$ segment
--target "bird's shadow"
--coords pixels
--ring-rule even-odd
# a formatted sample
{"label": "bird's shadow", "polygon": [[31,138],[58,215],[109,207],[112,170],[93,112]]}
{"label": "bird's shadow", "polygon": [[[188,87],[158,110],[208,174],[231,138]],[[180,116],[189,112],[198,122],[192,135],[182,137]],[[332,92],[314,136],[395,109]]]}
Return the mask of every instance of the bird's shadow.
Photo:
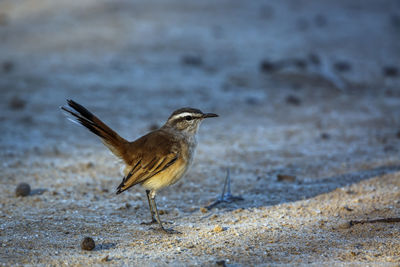
{"label": "bird's shadow", "polygon": [[30,196],[38,195],[42,195],[44,193],[48,191],[48,189],[44,188],[39,188],[35,189],[32,189],[29,195]]}
{"label": "bird's shadow", "polygon": [[97,251],[102,251],[111,249],[116,247],[116,243],[111,243],[105,242],[107,243],[104,243],[96,245],[94,250]]}
{"label": "bird's shadow", "polygon": [[[243,200],[233,201],[230,204],[225,202],[217,205],[212,204],[212,208],[216,207],[226,209],[249,208],[276,205],[283,203],[292,202],[305,199],[312,198],[318,195],[330,192],[338,188],[358,183],[358,182],[382,175],[400,171],[400,166],[394,165],[387,165],[371,169],[352,172],[344,174],[317,179],[296,180],[284,181],[265,179],[260,179],[251,190],[242,194]],[[235,179],[233,176],[231,180],[232,188],[232,194],[235,194],[235,183]],[[214,200],[216,200],[222,196],[216,196]],[[211,199],[208,204],[213,203]],[[223,190],[221,185],[221,191]]]}

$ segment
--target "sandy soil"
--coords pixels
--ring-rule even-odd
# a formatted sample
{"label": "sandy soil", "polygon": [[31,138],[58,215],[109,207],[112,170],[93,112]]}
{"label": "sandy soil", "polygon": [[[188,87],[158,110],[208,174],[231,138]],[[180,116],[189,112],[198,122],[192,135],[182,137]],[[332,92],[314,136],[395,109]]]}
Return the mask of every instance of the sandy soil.
{"label": "sandy soil", "polygon": [[[4,0],[0,2],[0,130],[0,208],[0,265],[19,265],[86,266],[90,264],[105,265],[176,266],[199,265],[207,266],[290,265],[398,265],[400,261],[400,222],[375,222],[375,219],[400,218],[400,73],[400,1],[196,1],[114,1],[98,0],[74,1]],[[161,125],[173,110],[185,105],[220,114],[220,118],[204,122],[199,133],[199,145],[194,164],[188,174],[177,184],[159,193],[157,200],[162,219],[183,234],[167,235],[140,223],[150,219],[144,189],[137,187],[117,196],[115,190],[121,180],[120,165],[94,135],[66,120],[58,108],[71,98],[85,105],[124,137],[132,140],[147,132],[153,125]],[[242,196],[244,200],[220,205],[210,210],[201,209],[217,198],[222,189],[227,167],[231,170],[233,194]],[[33,190],[28,197],[15,197],[15,188],[21,182],[29,183]],[[95,251],[81,251],[80,242],[86,236],[92,237],[96,243]],[[277,175],[289,175],[280,180]]]}

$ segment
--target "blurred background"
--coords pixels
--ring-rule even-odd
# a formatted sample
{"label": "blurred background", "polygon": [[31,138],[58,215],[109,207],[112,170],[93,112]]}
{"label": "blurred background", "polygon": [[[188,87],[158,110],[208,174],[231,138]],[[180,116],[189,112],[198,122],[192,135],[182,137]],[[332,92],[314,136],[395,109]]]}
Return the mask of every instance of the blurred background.
{"label": "blurred background", "polygon": [[[143,190],[138,187],[116,198],[114,191],[121,178],[119,167],[96,137],[86,130],[70,123],[59,109],[70,98],[85,106],[126,139],[132,140],[161,125],[175,109],[188,106],[219,114],[219,118],[204,122],[200,130],[198,152],[193,167],[183,182],[165,190],[158,205],[165,210],[176,209],[193,220],[191,212],[219,195],[226,168],[230,167],[234,192],[246,198],[237,207],[264,207],[313,197],[334,190],[339,187],[399,169],[400,131],[400,0],[338,0],[334,1],[302,0],[261,1],[217,0],[192,1],[170,0],[1,0],[0,6],[0,158],[2,162],[0,189],[3,195],[13,196],[15,185],[22,181],[30,183],[32,187],[45,189],[49,192],[34,198],[51,199],[58,205],[31,203],[24,207],[15,198],[2,199],[2,207],[20,207],[10,211],[8,234],[21,235],[27,231],[12,224],[14,220],[34,218],[43,212],[63,214],[72,207],[79,213],[73,217],[84,226],[126,220],[138,224],[148,213]],[[124,201],[138,207],[127,219],[119,208]],[[101,219],[95,217],[114,212],[119,215]],[[115,236],[103,226],[103,236]],[[8,255],[18,259],[18,249]],[[170,219],[176,218],[178,213],[170,212]],[[187,220],[180,220],[181,227],[186,227]],[[87,222],[88,213],[92,216],[94,222]]]}
{"label": "blurred background", "polygon": [[[2,127],[1,146],[11,145],[29,147],[46,142],[59,142],[67,136],[59,129],[70,130],[57,109],[67,98],[71,98],[97,111],[106,121],[110,121],[127,137],[135,137],[141,127],[151,123],[162,123],[172,110],[184,106],[190,106],[221,113],[223,123],[236,124],[235,118],[242,115],[252,120],[255,115],[263,120],[287,119],[287,108],[274,112],[282,105],[287,105],[285,98],[290,94],[289,103],[296,104],[298,99],[315,112],[325,102],[352,92],[358,94],[358,101],[369,91],[386,96],[398,98],[400,50],[400,2],[395,0],[373,1],[280,1],[276,3],[268,1],[204,1],[198,2],[176,1],[90,1],[2,0],[0,4],[0,63],[1,123]],[[370,108],[380,99],[373,96],[365,105]]]}

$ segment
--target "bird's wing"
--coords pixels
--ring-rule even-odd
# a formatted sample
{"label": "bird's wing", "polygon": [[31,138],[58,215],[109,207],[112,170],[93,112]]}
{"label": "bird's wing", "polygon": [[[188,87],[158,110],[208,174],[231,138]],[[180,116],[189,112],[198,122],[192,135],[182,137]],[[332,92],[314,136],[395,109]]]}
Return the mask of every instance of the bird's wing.
{"label": "bird's wing", "polygon": [[155,175],[165,170],[174,164],[178,160],[180,155],[173,141],[169,140],[167,136],[156,134],[153,132],[143,137],[132,143],[132,150],[136,149],[137,150],[135,154],[137,155],[130,165],[132,167],[128,174],[124,177],[122,182],[117,189],[117,195],[135,185],[143,182]]}

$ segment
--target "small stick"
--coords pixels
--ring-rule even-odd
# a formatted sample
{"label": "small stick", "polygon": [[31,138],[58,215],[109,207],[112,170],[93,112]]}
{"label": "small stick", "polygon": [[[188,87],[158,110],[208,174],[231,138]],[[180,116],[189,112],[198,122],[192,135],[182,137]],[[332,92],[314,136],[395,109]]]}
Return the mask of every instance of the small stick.
{"label": "small stick", "polygon": [[[206,209],[210,210],[211,209],[217,205],[223,202],[231,203],[232,202],[238,200],[243,200],[243,197],[239,196],[235,196],[231,194],[231,188],[230,183],[231,185],[230,176],[230,172],[228,167],[227,170],[227,174],[225,179],[223,188],[221,196],[215,201],[211,204],[206,207]],[[227,188],[227,192],[225,194],[225,192]]]}
{"label": "small stick", "polygon": [[387,223],[391,223],[400,222],[400,218],[382,218],[382,219],[364,220],[352,220],[350,221],[350,225],[352,226],[356,224],[373,223],[378,223],[382,222]]}

